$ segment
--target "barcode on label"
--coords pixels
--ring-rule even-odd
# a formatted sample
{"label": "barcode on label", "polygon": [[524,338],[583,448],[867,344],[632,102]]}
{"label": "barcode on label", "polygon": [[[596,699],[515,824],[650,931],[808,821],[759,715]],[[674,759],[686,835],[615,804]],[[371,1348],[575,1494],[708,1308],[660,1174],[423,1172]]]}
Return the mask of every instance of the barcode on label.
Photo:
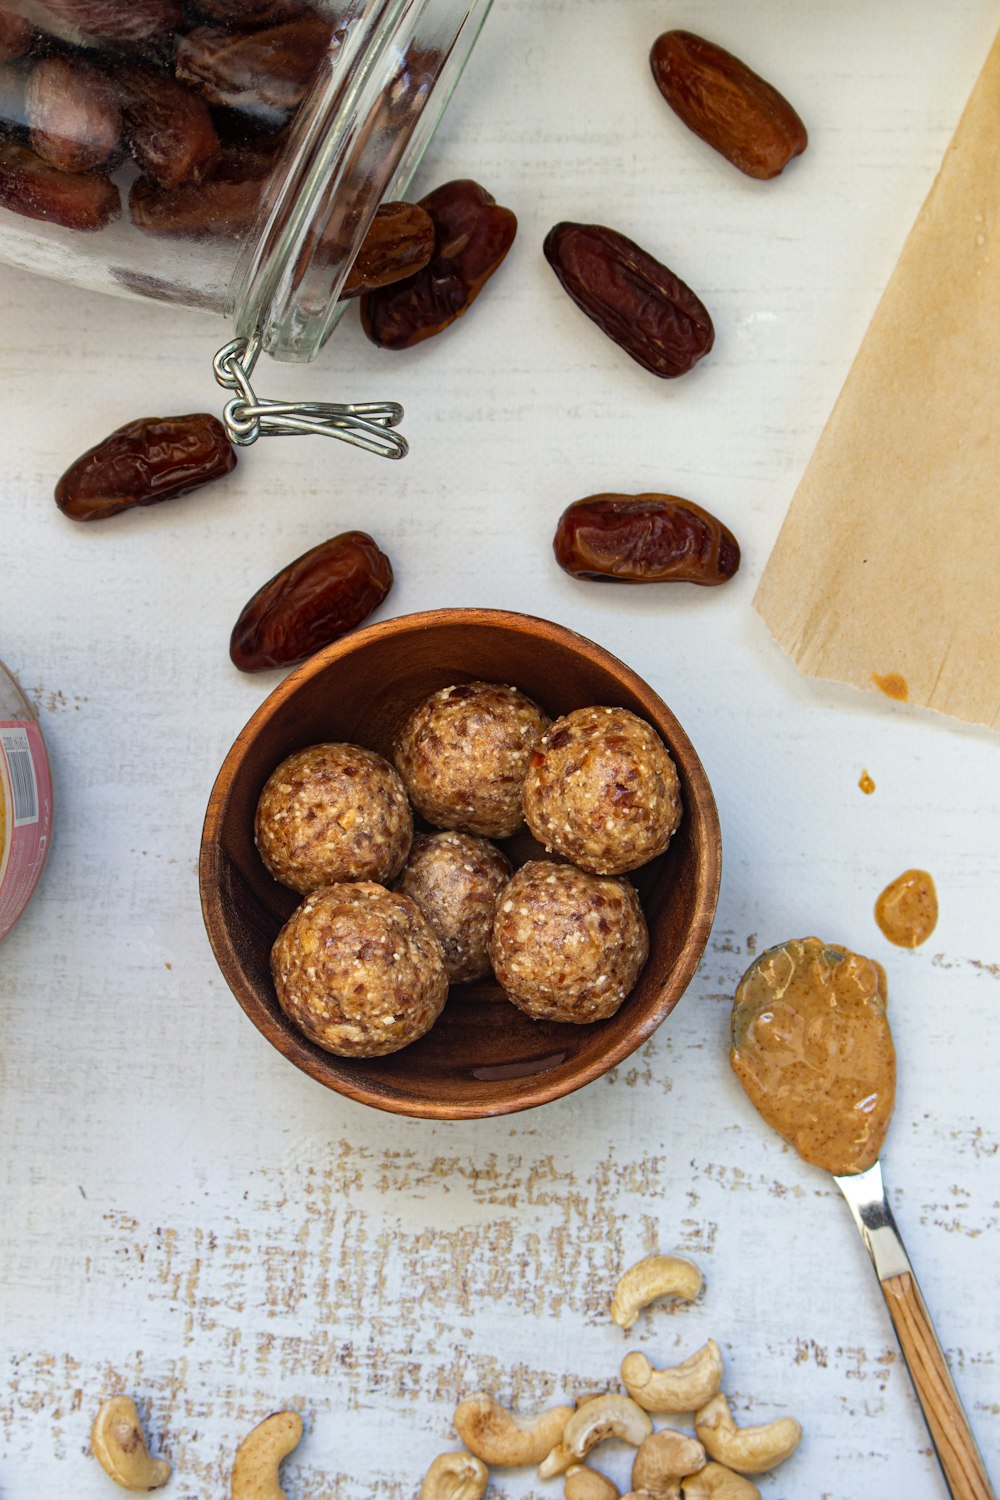
{"label": "barcode on label", "polygon": [[39,822],[38,790],[33,761],[29,747],[27,733],[20,729],[4,730],[0,737],[0,747],[6,761],[10,781],[13,807],[13,827]]}

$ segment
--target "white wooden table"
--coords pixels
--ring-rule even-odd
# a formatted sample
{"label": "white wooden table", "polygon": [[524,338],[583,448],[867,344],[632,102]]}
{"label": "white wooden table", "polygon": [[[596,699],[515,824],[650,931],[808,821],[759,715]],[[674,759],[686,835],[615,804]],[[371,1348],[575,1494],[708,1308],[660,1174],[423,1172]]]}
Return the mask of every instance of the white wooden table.
{"label": "white wooden table", "polygon": [[[208,363],[225,330],[200,315],[97,298],[0,269],[2,417],[0,651],[39,707],[57,784],[57,842],[33,906],[0,950],[0,1496],[98,1499],[113,1489],[87,1450],[90,1420],[103,1394],[133,1392],[183,1500],[224,1496],[233,1447],[264,1413],[288,1405],[304,1413],[308,1435],[285,1469],[289,1500],[411,1498],[431,1457],[455,1444],[449,1418],[457,1397],[483,1387],[524,1409],[610,1381],[628,1344],[605,1314],[615,1276],[643,1252],[676,1247],[701,1263],[708,1287],[697,1306],[648,1316],[637,1343],[664,1364],[717,1337],[740,1419],[797,1414],[807,1431],[799,1453],[762,1486],[767,1496],[935,1499],[945,1493],[866,1255],[834,1187],[762,1128],[725,1065],[729,998],[751,954],[771,942],[817,930],[886,962],[901,1070],[896,1116],[884,1158],[893,1204],[988,1464],[1000,1474],[1000,1318],[996,1249],[1000,1215],[1000,953],[997,737],[880,698],[802,678],[772,643],[749,602],[785,510],[991,41],[997,12],[990,0],[746,4],[713,0],[685,9],[648,0],[499,0],[416,186],[472,174],[518,212],[521,230],[509,260],[465,323],[409,354],[378,353],[346,322],[317,367],[268,372],[273,391],[402,400],[412,455],[395,466],[318,440],[258,445],[223,487],[87,529],[64,521],[50,499],[55,476],[100,434],[137,415],[218,407]],[[370,529],[393,558],[398,580],[382,614],[470,603],[539,612],[597,639],[649,678],[686,725],[715,784],[726,866],[717,923],[701,970],[668,1024],[628,1065],[545,1110],[483,1123],[436,1125],[371,1112],[325,1091],[285,1062],[247,1022],[218,973],[201,924],[195,869],[201,820],[218,763],[277,675],[244,678],[229,666],[227,636],[241,604],[277,567],[320,539],[351,526]],[[540,253],[545,231],[561,218],[611,223],[659,255],[702,294],[718,326],[715,353],[682,382],[658,383],[601,337],[563,295]],[[620,591],[573,583],[552,562],[550,536],[565,504],[600,489],[686,493],[728,520],[744,545],[742,572],[725,590]],[[669,25],[690,25],[730,46],[786,90],[808,120],[810,151],[774,184],[751,183],[684,131],[655,94],[645,59],[651,40]],[[914,954],[889,948],[871,917],[881,886],[910,864],[931,870],[942,898],[938,931]],[[516,1472],[496,1479],[499,1494],[562,1493]],[[605,1468],[627,1489],[628,1454],[609,1448]]]}

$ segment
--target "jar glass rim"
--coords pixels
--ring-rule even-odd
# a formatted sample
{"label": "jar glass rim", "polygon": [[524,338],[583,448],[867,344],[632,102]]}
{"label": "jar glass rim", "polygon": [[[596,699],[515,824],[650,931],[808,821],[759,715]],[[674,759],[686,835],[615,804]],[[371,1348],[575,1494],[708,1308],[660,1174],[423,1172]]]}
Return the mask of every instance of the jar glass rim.
{"label": "jar glass rim", "polygon": [[240,260],[230,289],[229,307],[238,337],[259,340],[261,348],[279,360],[305,362],[316,356],[345,310],[339,294],[379,204],[403,194],[434,132],[489,11],[493,0],[356,0],[336,23],[330,51],[297,115],[279,176]]}

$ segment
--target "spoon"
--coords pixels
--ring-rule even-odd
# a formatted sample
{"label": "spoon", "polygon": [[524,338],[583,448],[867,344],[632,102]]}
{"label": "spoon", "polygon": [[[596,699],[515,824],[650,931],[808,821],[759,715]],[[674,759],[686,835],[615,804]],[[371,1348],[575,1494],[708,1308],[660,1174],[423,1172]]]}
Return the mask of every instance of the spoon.
{"label": "spoon", "polygon": [[847,1202],[873,1264],[948,1490],[954,1500],[995,1500],[995,1494],[958,1393],[885,1194],[879,1160],[864,1172],[833,1177]]}
{"label": "spoon", "polygon": [[829,1171],[847,1202],[872,1261],[947,1487],[954,1500],[997,1500],[886,1197],[879,1155],[890,1120],[895,1088],[895,1055],[887,1018],[885,976],[880,964],[808,937],[767,950],[752,963],[737,988],[733,1012],[732,1066],[759,1113],[809,1162]]}

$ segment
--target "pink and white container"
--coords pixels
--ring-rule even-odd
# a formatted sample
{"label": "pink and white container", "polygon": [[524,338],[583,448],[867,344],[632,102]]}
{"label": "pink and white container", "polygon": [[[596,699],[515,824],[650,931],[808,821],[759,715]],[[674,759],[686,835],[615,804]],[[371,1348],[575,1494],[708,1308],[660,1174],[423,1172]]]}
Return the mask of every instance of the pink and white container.
{"label": "pink and white container", "polygon": [[0,661],[0,941],[8,933],[23,912],[39,880],[50,846],[52,827],[52,786],[47,754],[38,721],[15,680]]}

